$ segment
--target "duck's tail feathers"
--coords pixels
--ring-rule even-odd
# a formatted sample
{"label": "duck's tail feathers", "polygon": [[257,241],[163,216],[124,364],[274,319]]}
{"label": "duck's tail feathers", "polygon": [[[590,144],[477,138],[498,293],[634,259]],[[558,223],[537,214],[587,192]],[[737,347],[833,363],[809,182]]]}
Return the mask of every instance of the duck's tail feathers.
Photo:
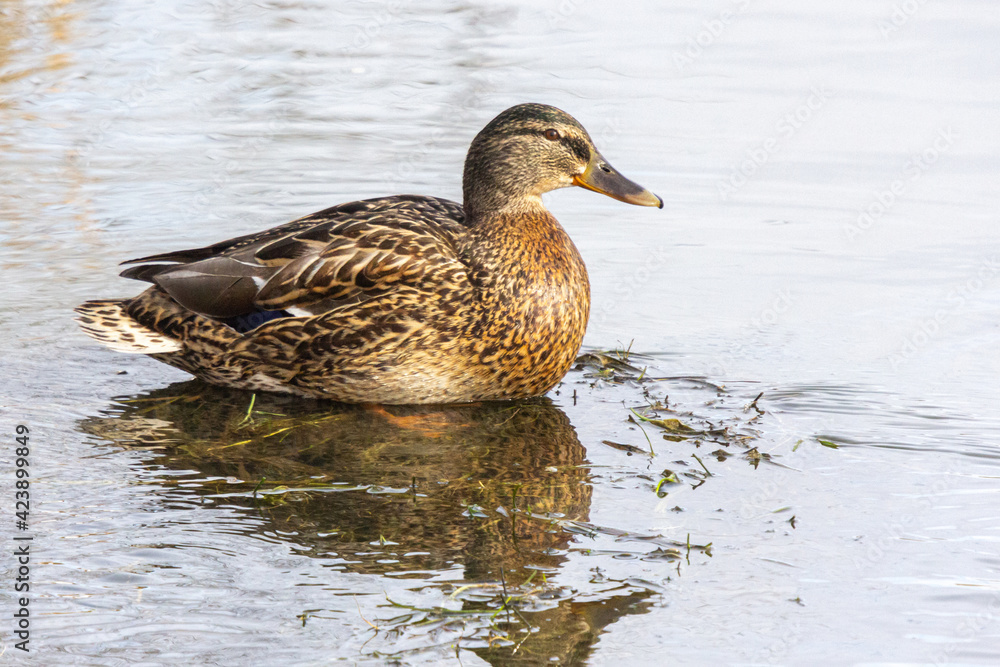
{"label": "duck's tail feathers", "polygon": [[79,315],[76,319],[85,333],[113,350],[130,353],[161,354],[181,351],[183,346],[181,342],[148,328],[137,322],[126,312],[126,300],[118,299],[87,301],[74,310]]}

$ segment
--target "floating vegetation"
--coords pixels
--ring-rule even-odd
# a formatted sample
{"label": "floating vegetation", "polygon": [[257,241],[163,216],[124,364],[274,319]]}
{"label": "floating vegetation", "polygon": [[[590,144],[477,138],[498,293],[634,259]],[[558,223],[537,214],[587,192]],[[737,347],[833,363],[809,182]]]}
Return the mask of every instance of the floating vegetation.
{"label": "floating vegetation", "polygon": [[625,452],[629,455],[636,454],[649,454],[647,451],[632,445],[614,442],[609,440],[602,440],[601,442],[606,445]]}

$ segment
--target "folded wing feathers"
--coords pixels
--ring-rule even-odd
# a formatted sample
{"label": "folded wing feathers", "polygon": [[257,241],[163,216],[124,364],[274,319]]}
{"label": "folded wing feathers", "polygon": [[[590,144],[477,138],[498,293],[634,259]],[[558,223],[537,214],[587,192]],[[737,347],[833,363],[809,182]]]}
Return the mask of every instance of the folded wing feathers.
{"label": "folded wing feathers", "polygon": [[450,265],[460,265],[452,249],[444,240],[423,230],[412,230],[351,223],[327,245],[319,252],[299,257],[287,263],[269,279],[258,295],[258,304],[265,309],[279,309],[312,303],[326,299],[347,299],[361,294],[383,291],[399,281],[412,282],[429,272]]}
{"label": "folded wing feathers", "polygon": [[[438,274],[441,280],[452,280],[467,269],[459,260],[453,243],[456,233],[461,234],[464,217],[460,204],[435,198],[402,195],[336,206],[254,235],[240,237],[202,248],[160,254],[123,263],[139,263],[148,261],[185,263],[226,255],[237,261],[270,268],[274,271],[261,286],[256,302],[261,309],[276,310],[305,306],[326,300],[360,298],[383,292],[396,283],[415,283],[429,274]],[[150,281],[154,274],[170,265],[128,268],[123,275]]]}

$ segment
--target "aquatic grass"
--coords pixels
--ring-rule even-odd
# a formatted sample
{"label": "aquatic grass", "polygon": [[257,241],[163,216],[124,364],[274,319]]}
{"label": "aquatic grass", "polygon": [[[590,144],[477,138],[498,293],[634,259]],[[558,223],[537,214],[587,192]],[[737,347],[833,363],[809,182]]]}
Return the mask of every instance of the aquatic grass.
{"label": "aquatic grass", "polygon": [[253,409],[256,399],[256,394],[253,394],[251,397],[250,403],[247,409],[246,413],[241,422],[237,423],[237,427],[239,427],[246,423],[251,422],[252,418]]}
{"label": "aquatic grass", "polygon": [[712,476],[712,474],[705,465],[701,458],[696,454],[692,454],[693,458],[698,461],[707,476]]}
{"label": "aquatic grass", "polygon": [[674,473],[668,470],[663,472],[669,473],[669,475],[661,478],[657,483],[654,489],[654,491],[659,498],[665,498],[668,492],[661,490],[665,484],[675,484],[680,483],[678,479]]}
{"label": "aquatic grass", "polygon": [[[649,452],[651,457],[656,455],[653,449],[652,443],[648,435],[645,430],[641,425],[642,418],[640,417],[640,422],[636,422],[632,420],[639,428],[646,440],[649,446]],[[637,416],[640,416],[633,410],[632,412]],[[629,419],[631,420],[631,416]]]}

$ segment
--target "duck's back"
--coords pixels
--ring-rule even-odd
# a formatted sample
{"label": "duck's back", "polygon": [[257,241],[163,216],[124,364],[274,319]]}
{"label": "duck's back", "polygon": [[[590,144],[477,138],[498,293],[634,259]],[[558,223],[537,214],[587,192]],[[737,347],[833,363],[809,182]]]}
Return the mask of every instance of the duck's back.
{"label": "duck's back", "polygon": [[225,321],[243,334],[261,312],[283,315],[316,315],[344,303],[362,301],[403,285],[432,285],[454,273],[464,271],[456,250],[467,233],[464,213],[460,204],[435,197],[401,195],[354,202],[335,206],[258,233],[242,236],[204,247],[154,255],[124,262],[137,265],[122,272],[122,276],[154,283],[183,306],[196,313]]}

